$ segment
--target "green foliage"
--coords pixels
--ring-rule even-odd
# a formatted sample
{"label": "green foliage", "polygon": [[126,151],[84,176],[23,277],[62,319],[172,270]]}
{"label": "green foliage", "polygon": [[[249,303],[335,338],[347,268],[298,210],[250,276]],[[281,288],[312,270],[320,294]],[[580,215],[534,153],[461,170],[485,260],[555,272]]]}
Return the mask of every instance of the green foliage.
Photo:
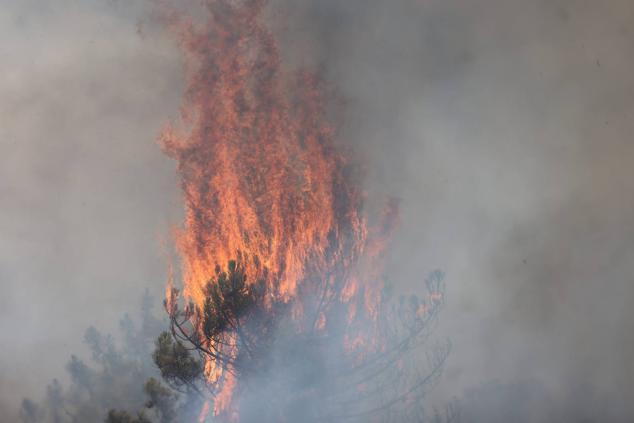
{"label": "green foliage", "polygon": [[[154,378],[149,378],[145,384],[144,391],[148,399],[145,404],[145,408],[137,414],[137,418],[133,418],[127,411],[113,409],[109,411],[106,419],[106,423],[151,423],[155,421],[162,423],[170,423],[175,422],[180,410],[178,408],[178,395],[169,388],[161,384],[160,381]],[[151,414],[155,419],[150,419]]]}
{"label": "green foliage", "polygon": [[217,340],[224,333],[229,330],[235,330],[246,316],[257,308],[264,293],[264,281],[260,281],[252,286],[246,284],[247,278],[244,267],[235,261],[229,261],[228,266],[228,272],[217,271],[216,278],[209,281],[206,287],[206,298],[203,309],[203,329],[205,336],[209,339]]}
{"label": "green foliage", "polygon": [[[345,304],[338,303],[340,286],[336,285],[328,298],[324,294],[320,297],[309,291],[303,292],[305,320],[295,322],[289,304],[266,297],[264,282],[249,281],[241,262],[229,261],[226,272],[219,269],[206,286],[203,306],[199,308],[190,302],[183,310],[172,299],[166,304],[170,315],[172,333],[163,333],[156,343],[155,360],[165,380],[173,387],[196,386],[211,400],[221,387],[223,380],[195,383],[198,372],[190,373],[194,361],[189,354],[193,351],[223,367],[240,381],[239,394],[233,399],[243,421],[278,421],[282,420],[323,421],[362,421],[371,416],[374,421],[389,422],[422,421],[424,411],[418,404],[428,390],[439,378],[450,349],[450,343],[441,343],[431,348],[425,348],[430,331],[444,302],[443,273],[435,271],[425,281],[426,292],[422,295],[401,295],[395,300],[393,286],[385,286],[382,308],[377,320],[370,319],[357,309],[359,318],[349,323]],[[370,330],[385,347],[360,352],[347,350],[346,340]],[[321,309],[329,312],[324,331],[315,331],[304,327],[315,328],[313,320]]]}
{"label": "green foliage", "polygon": [[[174,339],[170,332],[162,332],[155,341],[155,349],[152,355],[154,362],[167,386],[162,384],[157,378],[151,377],[147,380],[144,386],[144,392],[146,400],[139,415],[147,420],[138,420],[142,422],[173,423],[177,422],[182,423],[195,420],[195,415],[201,408],[203,397],[198,385],[204,385],[202,367],[199,361],[194,358],[189,350],[179,341]],[[124,420],[112,420],[112,422],[127,422],[131,415],[124,411],[110,410],[110,416]],[[133,423],[137,423],[137,420],[129,420]],[[107,423],[112,423],[108,419]]]}
{"label": "green foliage", "polygon": [[[172,332],[163,332],[151,343],[161,324],[153,318],[146,299],[141,307],[142,324],[138,328],[127,314],[121,321],[123,345],[119,346],[112,336],[104,335],[94,328],[87,329],[84,340],[91,350],[91,364],[73,355],[66,367],[71,379],[71,386],[65,390],[57,380],[48,386],[46,400],[39,404],[29,400],[23,402],[21,416],[23,423],[67,423],[104,421],[108,423],[186,423],[196,421],[204,401],[213,399],[218,387],[204,377],[202,359],[216,360],[241,380],[239,406],[242,421],[316,421],[362,421],[370,416],[381,422],[423,421],[424,410],[418,405],[428,386],[438,379],[448,352],[448,346],[426,352],[428,364],[420,367],[420,352],[443,302],[442,273],[434,272],[426,281],[428,296],[401,296],[392,302],[393,288],[385,288],[385,311],[377,323],[388,348],[377,351],[359,363],[343,351],[341,326],[334,312],[326,332],[298,331],[296,323],[289,319],[288,305],[265,297],[264,281],[250,282],[240,262],[230,261],[225,272],[219,270],[206,286],[204,305],[198,309],[191,303],[179,311],[177,302],[168,304]],[[236,343],[238,354],[222,351],[227,342]]]}
{"label": "green foliage", "polygon": [[202,365],[191,354],[189,350],[179,341],[175,340],[169,332],[163,332],[157,339],[155,343],[155,349],[152,355],[154,362],[159,369],[162,377],[167,383],[175,389],[180,390],[184,387],[191,387],[202,377]]}
{"label": "green foliage", "polygon": [[146,408],[153,408],[157,410],[161,423],[168,423],[173,421],[176,416],[177,395],[171,390],[161,384],[161,382],[154,378],[150,378],[146,383],[144,388],[145,392],[149,399],[146,404]]}

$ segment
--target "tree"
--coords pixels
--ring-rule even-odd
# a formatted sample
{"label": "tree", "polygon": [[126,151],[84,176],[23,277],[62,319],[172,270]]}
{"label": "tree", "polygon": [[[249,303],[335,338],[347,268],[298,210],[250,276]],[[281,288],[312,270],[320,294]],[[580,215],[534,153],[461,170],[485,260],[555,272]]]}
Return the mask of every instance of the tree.
{"label": "tree", "polygon": [[265,23],[265,0],[202,0],[193,17],[175,6],[159,13],[184,50],[186,87],[181,120],[163,130],[159,139],[166,154],[176,160],[187,217],[176,237],[182,260],[183,299],[177,289],[169,289],[166,304],[172,331],[159,339],[154,357],[168,386],[187,395],[194,393],[206,402],[199,419],[204,420],[207,406],[216,421],[266,422],[291,421],[403,421],[440,374],[449,351],[448,343],[425,348],[428,335],[444,302],[441,272],[435,272],[427,279],[426,292],[393,299],[384,288],[381,261],[398,217],[397,200],[389,200],[377,222],[365,206],[360,172],[351,157],[337,145],[327,87],[311,69],[293,69],[285,64],[274,36]]}
{"label": "tree", "polygon": [[[110,408],[119,407],[129,409],[140,409],[146,401],[147,392],[140,381],[159,376],[156,368],[151,359],[153,341],[165,323],[152,314],[152,299],[147,291],[142,298],[140,309],[140,319],[135,320],[126,314],[120,321],[120,342],[116,342],[114,336],[106,335],[93,327],[88,328],[84,335],[84,341],[91,353],[90,360],[85,361],[73,354],[65,367],[71,381],[68,386],[63,386],[58,380],[53,380],[46,390],[46,395],[43,401],[37,402],[30,399],[23,399],[20,416],[23,423],[68,423],[101,422]],[[125,419],[124,415],[112,415],[118,418]]]}
{"label": "tree", "polygon": [[[235,378],[238,386],[234,393],[241,422],[258,421],[345,421],[420,421],[420,400],[440,374],[449,351],[449,343],[423,348],[443,302],[442,274],[434,271],[426,281],[427,295],[423,300],[414,294],[392,302],[386,288],[378,320],[357,319],[351,324],[338,324],[336,318],[343,318],[344,308],[333,304],[327,315],[335,323],[318,330],[301,328],[292,320],[289,304],[267,300],[262,282],[250,282],[240,262],[230,261],[225,272],[219,269],[207,285],[204,306],[200,309],[189,303],[182,309],[174,299],[179,294],[175,289],[166,303],[171,323],[171,333],[163,333],[157,341],[154,359],[165,381],[174,389],[198,394],[201,399],[217,400],[228,378],[202,374],[200,363],[210,363]],[[350,334],[371,334],[375,337],[366,341],[381,344],[355,348],[346,346]],[[236,417],[220,413],[219,420],[230,420]],[[318,320],[317,316],[304,316],[304,320]],[[425,361],[416,353],[425,351]]]}

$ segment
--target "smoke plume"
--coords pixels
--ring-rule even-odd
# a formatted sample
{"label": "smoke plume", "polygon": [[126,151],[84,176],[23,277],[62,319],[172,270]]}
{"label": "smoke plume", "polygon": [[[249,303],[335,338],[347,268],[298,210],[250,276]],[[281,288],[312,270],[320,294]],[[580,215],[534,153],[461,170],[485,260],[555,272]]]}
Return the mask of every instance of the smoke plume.
{"label": "smoke plume", "polygon": [[[634,225],[633,133],[634,5],[626,0],[595,2],[563,0],[395,1],[273,0],[267,18],[282,41],[281,53],[290,64],[315,66],[338,93],[342,106],[337,109],[341,142],[352,146],[366,164],[368,192],[399,197],[402,216],[387,270],[404,292],[420,285],[428,272],[440,266],[447,274],[447,304],[436,332],[452,339],[454,348],[443,377],[429,401],[441,407],[454,396],[463,399],[465,414],[480,404],[472,414],[485,421],[500,421],[497,392],[507,392],[512,401],[534,404],[530,421],[585,419],[592,421],[627,421],[634,414],[629,395],[634,389],[632,314],[628,301],[633,297],[631,229]],[[141,1],[7,1],[0,8],[4,76],[0,80],[0,231],[0,324],[6,337],[0,355],[0,420],[13,421],[21,396],[38,396],[80,344],[84,327],[113,325],[122,312],[132,308],[146,285],[160,295],[165,279],[165,258],[158,239],[181,214],[173,166],[153,142],[164,121],[178,113],[182,84],[181,57],[172,42],[150,19],[152,6]]]}

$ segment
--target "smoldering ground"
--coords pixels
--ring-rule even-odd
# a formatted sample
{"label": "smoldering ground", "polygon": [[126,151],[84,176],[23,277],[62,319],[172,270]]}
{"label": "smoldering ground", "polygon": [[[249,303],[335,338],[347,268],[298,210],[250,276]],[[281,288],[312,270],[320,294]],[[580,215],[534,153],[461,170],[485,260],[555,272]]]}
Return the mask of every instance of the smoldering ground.
{"label": "smoldering ground", "polygon": [[[440,267],[447,272],[447,304],[436,332],[453,340],[454,348],[443,378],[429,399],[438,405],[466,390],[497,379],[503,387],[526,383],[536,399],[531,421],[550,420],[553,415],[600,421],[627,420],[632,414],[630,399],[634,383],[632,317],[628,302],[632,295],[631,269],[633,213],[632,80],[633,5],[626,0],[598,2],[494,0],[474,1],[278,1],[272,3],[270,19],[282,38],[282,54],[294,63],[316,64],[345,100],[341,141],[351,143],[368,164],[367,190],[400,197],[403,216],[388,268],[404,291],[418,285],[430,269]],[[152,141],[164,121],[177,111],[180,92],[180,58],[168,39],[142,25],[146,6],[109,2],[10,2],[1,7],[5,74],[2,79],[2,165],[1,258],[3,347],[1,352],[2,398],[9,407],[17,406],[20,395],[36,396],[76,348],[86,325],[109,321],[133,306],[146,284],[161,293],[165,266],[155,239],[180,210],[171,166]],[[496,407],[490,406],[486,418],[496,421]]]}

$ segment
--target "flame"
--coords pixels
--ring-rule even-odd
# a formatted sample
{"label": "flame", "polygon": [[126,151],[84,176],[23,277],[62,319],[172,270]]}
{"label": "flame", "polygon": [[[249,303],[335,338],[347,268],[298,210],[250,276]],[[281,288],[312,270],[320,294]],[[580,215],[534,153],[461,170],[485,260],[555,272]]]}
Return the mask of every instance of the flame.
{"label": "flame", "polygon": [[209,401],[205,401],[203,405],[203,407],[199,415],[198,419],[199,423],[203,423],[206,419],[208,415],[210,409],[210,405]]}
{"label": "flame", "polygon": [[[186,220],[175,236],[182,261],[183,295],[201,308],[205,300],[205,286],[219,268],[224,268],[230,260],[239,258],[251,282],[264,279],[269,299],[292,304],[293,315],[302,316],[304,312],[301,292],[327,292],[348,306],[348,318],[352,320],[362,312],[370,316],[377,313],[381,284],[367,282],[376,279],[376,259],[382,254],[385,237],[396,218],[396,204],[390,204],[377,230],[369,231],[365,217],[361,215],[363,195],[354,181],[351,163],[334,142],[335,130],[326,118],[326,100],[318,78],[308,71],[288,72],[283,69],[275,40],[259,19],[264,1],[207,0],[208,20],[201,24],[176,13],[166,14],[185,54],[187,81],[181,121],[164,129],[159,139],[165,152],[176,161],[185,204]],[[214,399],[213,414],[231,413],[231,403],[237,380],[215,361],[207,361],[205,370],[208,380],[221,386]],[[358,349],[366,338],[363,333],[352,331],[344,340],[350,350]],[[315,330],[326,330],[329,320],[323,309],[315,319]],[[170,281],[167,290],[167,306],[173,307],[175,292]],[[187,129],[178,131],[176,125]]]}

